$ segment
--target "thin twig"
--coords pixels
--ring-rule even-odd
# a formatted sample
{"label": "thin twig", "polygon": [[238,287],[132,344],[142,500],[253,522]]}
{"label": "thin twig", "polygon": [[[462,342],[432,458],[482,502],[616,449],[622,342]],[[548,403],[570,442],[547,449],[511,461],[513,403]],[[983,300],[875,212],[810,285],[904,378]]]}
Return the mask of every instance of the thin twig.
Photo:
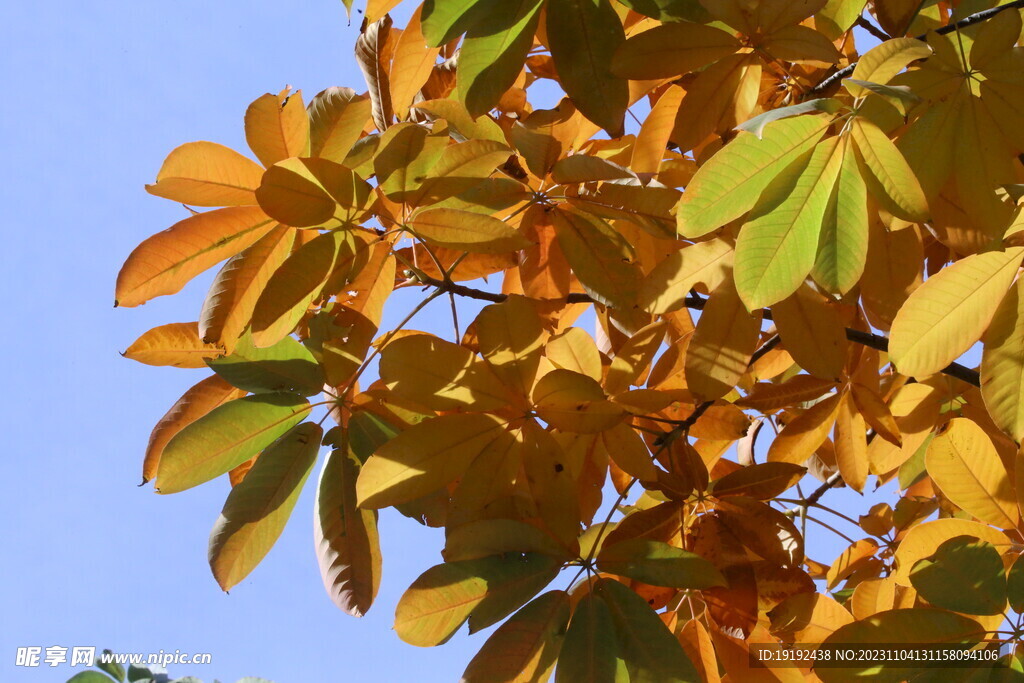
{"label": "thin twig", "polygon": [[879,28],[870,23],[870,22],[862,15],[857,18],[854,25],[866,31],[881,41],[886,41],[891,39],[891,37]]}
{"label": "thin twig", "polygon": [[[976,13],[954,23],[936,29],[932,32],[940,35],[953,32],[981,22],[991,18],[1008,9],[1018,9],[1024,7],[1024,0],[1015,0],[1015,1]],[[852,74],[858,62],[854,62],[846,67],[835,72],[808,90],[805,96],[812,97],[821,93],[833,85]],[[926,41],[928,34],[914,36],[917,40]]]}
{"label": "thin twig", "polygon": [[[435,287],[443,291],[470,298],[498,303],[504,302],[507,298],[506,294],[484,291],[422,275],[417,277],[423,284]],[[887,351],[889,341],[887,337],[850,328],[845,329],[847,339],[858,344],[881,351]],[[939,372],[976,387],[980,387],[979,372],[957,363],[951,363]],[[685,307],[696,310],[703,310],[707,299],[690,295],[684,299]],[[593,299],[585,293],[572,293],[566,299],[567,303],[594,303]],[[769,309],[763,309],[762,314],[764,319],[770,321],[774,319]],[[765,354],[769,350],[763,348]]]}

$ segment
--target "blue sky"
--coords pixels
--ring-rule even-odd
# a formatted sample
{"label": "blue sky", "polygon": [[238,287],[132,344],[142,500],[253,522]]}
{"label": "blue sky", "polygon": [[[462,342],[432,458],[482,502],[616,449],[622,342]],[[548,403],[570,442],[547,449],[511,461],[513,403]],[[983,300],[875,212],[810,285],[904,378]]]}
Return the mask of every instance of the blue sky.
{"label": "blue sky", "polygon": [[[278,544],[261,566],[228,597],[214,583],[206,562],[206,540],[228,490],[226,480],[164,498],[138,485],[142,454],[151,426],[185,389],[204,376],[204,372],[145,367],[117,355],[142,332],[160,323],[195,320],[210,275],[198,279],[178,296],[158,299],[139,309],[112,309],[114,277],[135,244],[187,215],[181,206],[144,193],[168,151],[183,142],[205,138],[245,151],[241,117],[250,100],[289,84],[310,96],[331,85],[363,86],[351,56],[360,18],[348,25],[340,1],[330,0],[296,4],[265,0],[233,3],[179,2],[19,3],[5,8],[5,44],[0,56],[9,102],[0,112],[0,134],[9,163],[0,187],[7,247],[0,255],[6,393],[0,417],[6,452],[0,460],[6,495],[0,496],[0,528],[8,553],[0,589],[0,679],[7,681],[63,681],[76,671],[66,665],[53,669],[15,668],[15,650],[21,646],[94,646],[122,652],[180,651],[212,653],[212,665],[171,669],[172,674],[228,681],[254,674],[282,683],[320,680],[455,681],[484,638],[459,635],[440,648],[420,649],[403,644],[391,629],[394,606],[401,592],[419,573],[440,560],[441,536],[387,510],[381,520],[385,578],[377,603],[365,619],[353,619],[336,609],[323,591],[312,548],[310,485]],[[447,302],[441,299],[412,327],[449,330]],[[812,548],[814,558],[830,562],[842,547],[824,539]],[[855,494],[835,492],[832,502],[852,501]],[[387,312],[392,323],[400,316],[401,303]],[[476,314],[471,306],[462,314],[462,326]]]}

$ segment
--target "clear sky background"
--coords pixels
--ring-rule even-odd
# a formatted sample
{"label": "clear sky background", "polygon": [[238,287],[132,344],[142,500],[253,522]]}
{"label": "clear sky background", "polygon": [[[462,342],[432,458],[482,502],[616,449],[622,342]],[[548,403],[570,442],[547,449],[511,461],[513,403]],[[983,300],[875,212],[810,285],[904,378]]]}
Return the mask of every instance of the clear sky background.
{"label": "clear sky background", "polygon": [[[205,371],[147,367],[118,356],[142,332],[160,323],[195,320],[211,274],[200,278],[177,296],[160,298],[138,309],[112,309],[113,285],[119,266],[139,241],[187,216],[183,207],[144,193],[166,154],[178,144],[203,138],[246,152],[242,127],[243,110],[255,97],[290,84],[309,97],[330,85],[364,87],[351,55],[361,17],[348,24],[338,0],[293,3],[267,0],[225,3],[190,0],[163,3],[114,1],[101,3],[9,3],[4,10],[4,45],[0,57],[9,102],[0,111],[0,134],[7,163],[0,192],[5,237],[0,255],[5,391],[0,414],[4,448],[1,466],[0,526],[5,552],[0,588],[0,681],[63,681],[80,668],[15,668],[15,650],[21,646],[94,646],[121,652],[212,652],[211,666],[172,667],[170,673],[231,682],[247,674],[285,683],[316,681],[455,681],[484,638],[460,633],[443,647],[422,650],[402,643],[390,628],[397,598],[419,573],[440,560],[441,535],[387,510],[380,519],[385,572],[379,599],[367,617],[355,620],[334,607],[323,590],[312,545],[312,485],[308,485],[283,536],[268,558],[228,596],[218,590],[205,559],[208,535],[229,488],[223,480],[172,496],[157,496],[150,487],[139,488],[141,458],[151,427],[183,391],[205,375]],[[428,308],[413,328],[450,330],[444,299]],[[843,546],[816,529],[811,556],[829,563]],[[828,498],[840,506],[859,497],[837,491]],[[401,303],[388,309],[391,325],[401,316]],[[477,310],[469,305],[462,315],[463,328]]]}

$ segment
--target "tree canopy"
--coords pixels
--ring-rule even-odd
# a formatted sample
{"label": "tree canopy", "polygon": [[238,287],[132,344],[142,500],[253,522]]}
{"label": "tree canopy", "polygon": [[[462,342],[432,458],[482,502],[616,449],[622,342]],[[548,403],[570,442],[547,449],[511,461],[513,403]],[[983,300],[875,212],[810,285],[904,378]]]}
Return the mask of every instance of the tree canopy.
{"label": "tree canopy", "polygon": [[[325,445],[313,513],[316,555],[330,600],[355,617],[371,609],[383,574],[376,516],[385,507],[446,532],[442,562],[425,570],[398,602],[394,631],[412,646],[440,646],[467,623],[470,634],[497,625],[465,670],[464,681],[589,681],[848,680],[878,663],[830,669],[808,659],[769,669],[757,664],[763,652],[807,653],[824,644],[964,644],[984,653],[1024,633],[1024,458],[1024,296],[1019,275],[1024,255],[1024,56],[1021,3],[966,0],[424,0],[402,29],[388,15],[402,0],[369,0],[354,53],[367,87],[332,87],[308,99],[290,88],[255,99],[243,116],[251,158],[214,142],[188,142],[169,153],[148,192],[185,205],[189,215],[134,249],[116,279],[116,305],[130,308],[169,294],[223,261],[194,321],[156,326],[129,346],[124,356],[151,365],[211,370],[160,418],[146,448],[141,474],[165,495],[227,476],[233,486],[210,536],[208,561],[225,591],[244,579],[273,547]],[[836,486],[863,491],[894,482],[894,498],[864,510],[834,510],[823,502]],[[452,336],[417,331],[420,310],[437,298],[451,300]],[[381,327],[384,307],[401,288],[422,288],[422,298],[397,325]],[[838,557],[808,557],[803,546],[808,533],[837,534],[849,545]],[[1024,676],[1020,658],[976,656],[961,665]],[[459,320],[460,300],[486,303],[474,320]],[[898,681],[914,672],[888,663],[877,675]]]}

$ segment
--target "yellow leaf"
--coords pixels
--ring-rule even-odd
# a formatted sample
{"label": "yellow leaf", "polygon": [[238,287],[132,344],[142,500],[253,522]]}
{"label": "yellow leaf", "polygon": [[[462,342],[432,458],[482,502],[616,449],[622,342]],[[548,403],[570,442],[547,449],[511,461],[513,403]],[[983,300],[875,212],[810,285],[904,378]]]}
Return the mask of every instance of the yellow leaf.
{"label": "yellow leaf", "polygon": [[635,302],[642,272],[634,261],[634,254],[631,245],[603,219],[556,209],[550,213],[558,241],[567,260],[586,291],[598,302],[610,307],[625,308],[631,307]]}
{"label": "yellow leaf", "polygon": [[733,246],[723,239],[713,239],[684,247],[665,258],[643,279],[640,290],[640,306],[654,314],[662,314],[676,310],[684,305],[685,299],[695,284],[702,282],[710,292],[717,288],[724,278],[730,274],[734,255]]}
{"label": "yellow leaf", "polygon": [[471,633],[482,628],[474,619],[492,623],[506,616],[531,598],[553,578],[561,567],[561,562],[542,555],[530,554],[510,556],[496,556],[437,565],[423,573],[402,596],[396,608],[394,629],[403,641],[421,648],[445,643],[469,617]]}
{"label": "yellow leaf", "polygon": [[911,587],[910,571],[917,562],[932,555],[942,543],[958,536],[968,536],[989,542],[1001,553],[1007,552],[1011,544],[1010,539],[1000,531],[986,524],[963,519],[947,518],[923,523],[911,528],[901,541],[894,555],[896,565],[891,577],[901,586]]}
{"label": "yellow leaf", "polygon": [[798,291],[772,307],[772,314],[783,345],[797,363],[809,373],[823,379],[839,381],[844,367],[849,346],[845,328],[835,308],[807,286],[802,286]]}
{"label": "yellow leaf", "polygon": [[654,356],[660,348],[665,335],[667,325],[666,321],[657,321],[638,330],[619,348],[609,368],[605,382],[605,391],[609,394],[617,394],[625,391],[635,384],[641,383],[638,379],[650,365]]}
{"label": "yellow leaf", "polygon": [[241,482],[232,489],[210,535],[209,548],[209,562],[215,578],[222,589],[226,591],[244,579],[263,559],[281,534],[316,459],[322,435],[322,428],[313,423],[304,423],[263,452]]}
{"label": "yellow leaf", "polygon": [[613,461],[626,473],[643,481],[651,482],[657,480],[657,470],[653,462],[651,455],[639,434],[627,424],[621,423],[612,428],[605,430],[601,434],[605,447]]}
{"label": "yellow leaf", "polygon": [[741,216],[754,206],[762,192],[783,170],[815,145],[829,123],[827,118],[820,116],[798,116],[775,122],[766,127],[762,139],[748,132],[742,132],[701,167],[688,186],[676,208],[679,233],[691,239],[712,231]]}
{"label": "yellow leaf", "polygon": [[255,305],[252,321],[253,342],[259,347],[271,346],[290,333],[328,280],[338,260],[345,254],[355,252],[355,247],[350,233],[340,231],[322,234],[294,251],[271,276]]}
{"label": "yellow leaf", "polygon": [[477,317],[475,322],[480,352],[503,382],[524,397],[529,397],[536,379],[546,336],[536,311],[526,298],[519,296],[510,296],[505,302],[485,307]]}
{"label": "yellow leaf", "polygon": [[380,138],[379,147],[373,159],[373,169],[377,177],[378,187],[390,200],[403,203],[416,192],[435,165],[448,145],[449,139],[446,126],[440,121],[435,122],[433,132],[417,124],[406,122],[390,127]]}
{"label": "yellow leaf", "polygon": [[264,171],[259,165],[229,148],[212,142],[200,141],[185,144],[172,151],[165,160],[157,176],[157,183],[146,186],[146,190],[153,195],[196,206],[228,206],[256,204],[254,192],[259,186]]}
{"label": "yellow leaf", "polygon": [[928,204],[918,179],[902,154],[884,132],[875,125],[859,117],[854,120],[851,128],[852,138],[859,154],[868,172],[864,174],[873,195],[896,216],[912,222],[921,222],[929,217]]}
{"label": "yellow leaf", "polygon": [[977,424],[967,418],[955,418],[930,443],[925,458],[925,466],[933,481],[951,502],[980,520],[1006,530],[1016,527],[1019,517],[1012,483],[1004,466],[990,439]]}
{"label": "yellow leaf", "polygon": [[512,437],[505,429],[505,421],[492,415],[474,413],[445,415],[421,422],[402,432],[379,448],[364,463],[356,483],[356,491],[359,508],[382,508],[407,502],[431,493],[458,478],[485,449],[502,447]]}
{"label": "yellow leaf", "polygon": [[681,87],[671,86],[659,98],[642,124],[634,146],[630,167],[634,172],[642,177],[652,177],[658,173],[662,161],[666,154],[666,146],[675,123],[676,114],[684,94]]}
{"label": "yellow leaf", "polygon": [[231,207],[194,215],[143,241],[129,256],[118,275],[115,293],[115,305],[126,307],[138,306],[157,296],[174,294],[193,278],[215,264],[242,251],[268,233],[274,226],[274,222],[257,207]]}
{"label": "yellow leaf", "polygon": [[920,0],[878,0],[874,6],[875,14],[883,30],[891,36],[903,36],[909,29],[911,23],[922,7]]}
{"label": "yellow leaf", "polygon": [[[884,42],[868,51],[859,59],[853,72],[850,77],[854,80],[886,84],[912,61],[929,57],[932,53],[927,43],[911,38],[896,38]],[[846,90],[856,97],[864,97],[870,92],[858,84],[846,83]]]}
{"label": "yellow leaf", "polygon": [[321,92],[311,101],[308,112],[310,123],[310,156],[323,158],[339,163],[343,162],[360,136],[371,115],[371,102],[366,95],[358,95],[351,88],[331,87]]}
{"label": "yellow leaf", "polygon": [[984,338],[984,348],[980,370],[981,390],[986,407],[996,425],[1010,435],[1017,442],[1024,440],[1024,296],[1020,296],[1024,284],[1019,279],[1011,288],[996,311]]}
{"label": "yellow leaf", "polygon": [[213,375],[199,382],[184,393],[159,421],[151,432],[146,449],[142,475],[144,484],[156,475],[161,455],[165,447],[175,435],[188,425],[207,414],[220,405],[245,395],[246,391],[235,388],[217,375]]}
{"label": "yellow leaf", "polygon": [[428,46],[422,32],[420,21],[422,6],[411,15],[394,49],[394,55],[390,68],[390,79],[391,101],[394,107],[396,117],[400,120],[405,119],[409,112],[409,108],[417,94],[427,81],[435,64],[440,48]]}
{"label": "yellow leaf", "polygon": [[309,120],[299,91],[289,96],[286,91],[280,95],[265,94],[251,104],[245,113],[245,130],[247,143],[262,164],[267,167],[277,162],[290,157],[304,157],[309,155],[310,147],[310,129]]}
{"label": "yellow leaf", "polygon": [[734,268],[736,287],[740,297],[750,310],[774,304],[795,292],[813,268],[823,220],[842,161],[845,142],[841,144],[840,138],[834,137],[823,141],[772,179],[758,199],[737,238]]}
{"label": "yellow leaf", "polygon": [[568,370],[556,369],[541,377],[534,388],[532,396],[538,414],[543,420],[557,429],[577,433],[594,433],[608,429],[619,423],[625,413],[624,409],[608,400],[598,382],[585,375]]}
{"label": "yellow leaf", "polygon": [[867,189],[858,164],[856,152],[851,144],[843,144],[842,149],[842,159],[836,182],[828,202],[824,216],[814,264],[811,274],[815,281],[828,292],[845,294],[854,288],[864,272],[869,249],[869,223]]}
{"label": "yellow leaf", "polygon": [[1024,251],[1024,247],[1014,247],[1002,252],[989,252],[968,256],[941,270],[913,292],[899,311],[892,326],[888,353],[897,369],[905,375],[920,377],[936,373],[969,349],[984,333],[1008,288],[1016,276]]}
{"label": "yellow leaf", "polygon": [[767,457],[768,462],[787,462],[800,465],[811,456],[826,439],[837,417],[840,401],[840,394],[835,394],[819,402],[788,423],[771,445]]}
{"label": "yellow leaf", "polygon": [[257,302],[271,276],[290,254],[295,238],[295,231],[285,226],[278,226],[260,240],[244,251],[231,258],[217,274],[204,301],[199,322],[199,334],[204,341],[222,345],[229,355],[251,320]]}
{"label": "yellow leaf", "polygon": [[733,388],[746,370],[759,338],[761,313],[749,314],[736,292],[731,279],[725,279],[710,296],[687,348],[685,364],[685,374],[688,387],[694,395],[706,400],[722,397]]}
{"label": "yellow leaf", "polygon": [[205,359],[218,357],[223,354],[223,349],[214,344],[206,344],[198,337],[198,324],[193,322],[167,324],[151,329],[139,337],[122,355],[127,358],[149,365],[160,366],[171,366],[183,368],[199,368],[206,367]]}
{"label": "yellow leaf", "polygon": [[415,103],[412,108],[430,113],[439,118],[443,118],[468,141],[492,141],[502,144],[506,143],[505,135],[502,130],[489,115],[483,115],[476,118],[471,117],[463,104],[457,100],[451,99],[433,99]]}
{"label": "yellow leaf", "polygon": [[897,422],[880,396],[870,389],[857,383],[850,384],[851,394],[858,409],[865,419],[880,437],[898,447],[902,446],[901,432]]}
{"label": "yellow leaf", "polygon": [[644,80],[662,78],[675,78],[703,67],[739,50],[740,43],[734,36],[718,28],[706,25],[687,22],[674,22],[660,25],[631,37],[616,50],[612,65],[613,72],[625,78]]}
{"label": "yellow leaf", "polygon": [[753,116],[761,90],[763,65],[760,57],[752,53],[739,53],[722,59],[703,70],[689,86],[678,113],[671,140],[683,151],[699,148],[710,134],[725,134]]}
{"label": "yellow leaf", "polygon": [[854,404],[853,397],[849,392],[845,392],[841,398],[836,419],[835,445],[836,461],[844,481],[857,492],[863,492],[869,467],[866,436],[867,428],[864,419]]}
{"label": "yellow leaf", "polygon": [[850,576],[874,560],[874,556],[879,550],[879,544],[872,539],[861,539],[848,546],[832,564],[826,574],[826,586],[831,589]]}
{"label": "yellow leaf", "polygon": [[558,368],[569,370],[589,377],[598,382],[602,381],[602,365],[600,353],[595,344],[593,338],[582,329],[575,327],[570,327],[559,334],[552,336],[545,347],[544,356]]}
{"label": "yellow leaf", "polygon": [[804,645],[819,645],[837,629],[854,621],[850,612],[827,594],[813,593],[800,593],[786,599],[771,611],[771,633],[787,642],[792,642]]}
{"label": "yellow leaf", "polygon": [[[455,208],[480,211],[484,207],[487,214],[486,203],[473,195],[473,191],[484,186],[484,180],[490,176],[509,158],[511,151],[505,144],[490,140],[473,139],[447,146],[444,150],[418,190],[406,197],[406,203],[417,206],[433,204],[447,200],[463,203],[467,205],[454,204]],[[517,188],[525,194],[527,187],[511,182],[511,188]]]}
{"label": "yellow leaf", "polygon": [[895,580],[891,577],[868,579],[861,582],[856,586],[850,600],[850,607],[853,614],[857,619],[865,619],[879,612],[889,610],[895,607],[896,593],[897,586]]}
{"label": "yellow leaf", "polygon": [[459,408],[477,412],[494,410],[509,405],[510,393],[488,365],[468,349],[427,334],[415,334],[389,342],[382,352],[379,372],[381,378],[390,390],[403,397],[435,410],[451,410]]}
{"label": "yellow leaf", "polygon": [[506,681],[510,683],[525,683],[544,680],[549,676],[559,652],[570,619],[570,606],[568,594],[563,591],[550,591],[538,597],[520,610],[493,633],[470,662],[462,677],[463,683],[493,683],[497,681]]}
{"label": "yellow leaf", "polygon": [[822,34],[808,26],[800,25],[790,25],[781,28],[770,35],[764,46],[774,57],[787,61],[797,63],[807,63],[818,66],[826,66],[838,63],[842,56],[830,40]]}
{"label": "yellow leaf", "polygon": [[800,374],[778,384],[764,383],[755,384],[747,396],[735,401],[736,405],[761,411],[766,412],[809,401],[820,397],[835,387],[835,383],[810,376]]}
{"label": "yellow leaf", "polygon": [[479,253],[502,253],[524,249],[532,244],[524,235],[507,223],[496,218],[478,213],[447,208],[434,208],[417,212],[409,223],[415,233],[430,243],[448,248]]}
{"label": "yellow leaf", "polygon": [[346,225],[358,220],[369,203],[371,192],[371,187],[349,168],[322,158],[290,158],[275,164],[267,170],[255,194],[260,206],[267,214],[284,224],[296,227],[312,227],[321,226],[333,221]]}

